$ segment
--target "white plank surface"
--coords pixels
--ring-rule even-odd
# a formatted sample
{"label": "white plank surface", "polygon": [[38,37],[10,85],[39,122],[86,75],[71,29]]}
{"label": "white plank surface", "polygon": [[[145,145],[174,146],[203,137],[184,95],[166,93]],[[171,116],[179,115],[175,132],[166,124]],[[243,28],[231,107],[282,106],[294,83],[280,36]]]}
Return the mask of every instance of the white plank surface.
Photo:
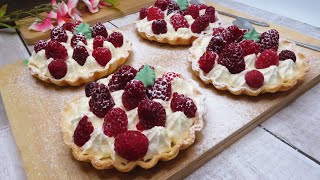
{"label": "white plank surface", "polygon": [[17,34],[15,29],[1,29],[0,31],[0,35],[1,55],[0,66],[4,66],[3,65],[12,63],[25,58],[29,58],[29,55],[25,47],[20,38]]}
{"label": "white plank surface", "polygon": [[[0,157],[0,179],[25,179],[25,175],[19,155],[17,147],[15,143],[5,111],[2,100],[1,95],[0,98]],[[2,29],[0,32],[0,42],[1,46],[0,55],[1,53],[0,67],[6,64],[12,63],[16,61],[20,61],[25,58],[29,58],[29,55],[27,51],[20,38],[14,29]]]}
{"label": "white plank surface", "polygon": [[223,152],[186,178],[188,180],[217,179],[231,179],[229,180],[237,179],[241,180],[260,179],[271,179],[310,180],[318,180],[320,177],[320,166],[307,158],[293,149],[288,147],[288,146],[267,132],[260,128],[257,128],[251,132]]}
{"label": "white plank surface", "polygon": [[289,104],[287,108],[283,109],[269,119],[269,120],[261,125],[277,136],[300,150],[316,159],[320,161],[320,121],[320,84],[319,84],[313,88],[300,97],[296,99],[293,103]]}
{"label": "white plank surface", "polygon": [[[320,166],[267,132],[260,128],[257,128],[245,137],[192,174],[188,179],[291,179],[320,179]],[[310,155],[319,159],[319,129],[320,127],[318,110],[320,105],[319,101],[320,85],[318,85],[272,118],[263,125],[267,130]],[[3,107],[1,98],[0,101],[0,160],[0,179],[23,179],[25,178],[15,143],[14,142]],[[270,13],[229,0],[214,0],[214,1],[241,11],[249,13],[276,23],[294,28],[311,36],[320,38],[320,29],[303,23]],[[0,66],[22,58],[29,58],[28,53],[19,38],[15,32],[3,33],[4,30],[0,30],[0,42],[2,46],[0,52],[4,58],[0,62]],[[106,24],[110,29],[127,25],[135,21],[138,17],[138,13],[136,13],[110,22],[114,25],[107,23]],[[33,50],[33,46],[28,48]]]}
{"label": "white plank surface", "polygon": [[[261,3],[261,1],[253,0],[235,0],[237,1],[244,4],[255,7],[284,16],[289,17],[296,20],[315,26],[320,27],[320,21],[316,18],[313,17],[318,17],[320,16],[320,12],[318,9],[320,6],[320,1],[318,0],[311,0],[306,1],[296,0],[268,0],[267,3]],[[285,11],[284,9],[283,7],[285,7]]]}

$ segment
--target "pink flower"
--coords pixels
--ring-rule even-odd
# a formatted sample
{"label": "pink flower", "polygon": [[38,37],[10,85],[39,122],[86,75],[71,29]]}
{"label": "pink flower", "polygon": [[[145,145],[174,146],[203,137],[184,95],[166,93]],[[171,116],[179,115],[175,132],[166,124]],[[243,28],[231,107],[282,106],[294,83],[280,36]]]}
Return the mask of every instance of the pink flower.
{"label": "pink flower", "polygon": [[87,6],[89,10],[91,13],[95,13],[98,12],[99,8],[98,9],[99,1],[101,0],[82,0]]}
{"label": "pink flower", "polygon": [[42,32],[45,32],[53,28],[54,26],[53,27],[54,20],[52,20],[57,18],[57,14],[53,11],[51,11],[51,12],[47,14],[44,20],[37,19],[29,28],[29,29]]}
{"label": "pink flower", "polygon": [[[55,7],[57,14],[57,22],[59,26],[61,26],[66,22],[70,22],[72,19],[78,21],[82,21],[81,14],[77,9],[76,7],[78,3],[78,0],[68,0],[67,4],[64,4],[66,3],[62,1],[62,2],[55,5],[53,4],[54,8]],[[56,0],[52,0],[53,3]]]}
{"label": "pink flower", "polygon": [[76,7],[78,3],[78,0],[68,0],[67,4],[68,10],[68,15],[73,19],[77,21],[82,21],[81,14],[77,8]]}

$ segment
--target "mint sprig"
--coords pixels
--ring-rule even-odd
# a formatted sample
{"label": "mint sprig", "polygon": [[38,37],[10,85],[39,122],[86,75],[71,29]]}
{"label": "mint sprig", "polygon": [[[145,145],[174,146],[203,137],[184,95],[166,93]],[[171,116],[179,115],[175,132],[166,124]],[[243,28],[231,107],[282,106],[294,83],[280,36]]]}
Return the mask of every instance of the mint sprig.
{"label": "mint sprig", "polygon": [[27,59],[23,59],[23,61],[22,62],[24,66],[28,66],[29,62],[29,60]]}
{"label": "mint sprig", "polygon": [[243,37],[242,39],[253,40],[256,42],[259,42],[260,40],[260,35],[254,28],[252,29],[251,30],[246,32]]}
{"label": "mint sprig", "polygon": [[134,79],[139,80],[143,83],[145,87],[151,86],[154,85],[155,81],[155,73],[153,69],[148,65],[146,64],[136,75]]}
{"label": "mint sprig", "polygon": [[189,5],[188,0],[177,0],[177,3],[180,9],[183,11],[186,9],[187,9],[187,8]]}
{"label": "mint sprig", "polygon": [[92,30],[89,24],[85,23],[83,23],[79,24],[79,25],[75,27],[73,34],[76,34],[81,33],[88,39],[92,38]]}

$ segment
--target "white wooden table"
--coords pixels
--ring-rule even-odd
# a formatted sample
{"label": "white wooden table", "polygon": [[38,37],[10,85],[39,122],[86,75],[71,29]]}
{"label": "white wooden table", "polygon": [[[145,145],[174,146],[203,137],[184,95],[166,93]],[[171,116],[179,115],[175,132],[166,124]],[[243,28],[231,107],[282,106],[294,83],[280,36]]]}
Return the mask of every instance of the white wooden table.
{"label": "white wooden table", "polygon": [[[320,84],[319,84],[307,92],[251,132],[243,138],[186,178],[188,179],[295,179],[320,179]],[[0,101],[0,179],[25,179],[25,173],[22,166],[17,148],[14,141],[3,105],[1,98]],[[216,2],[237,10],[249,13],[271,22],[292,28],[299,31],[320,39],[320,28],[306,24],[278,15],[261,10],[229,0],[213,0]],[[0,43],[1,47],[0,51],[1,57],[0,62],[0,66],[18,61],[24,58],[29,58],[33,48],[32,46],[26,46],[16,30],[0,30]],[[136,13],[131,15],[105,23],[108,28],[112,29],[132,23],[136,19],[138,14]]]}

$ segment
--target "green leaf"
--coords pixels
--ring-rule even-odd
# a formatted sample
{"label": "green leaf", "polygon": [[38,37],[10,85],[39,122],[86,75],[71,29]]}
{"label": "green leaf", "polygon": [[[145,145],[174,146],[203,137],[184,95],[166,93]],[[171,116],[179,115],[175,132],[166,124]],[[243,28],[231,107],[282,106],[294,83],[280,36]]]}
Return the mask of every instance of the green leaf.
{"label": "green leaf", "polygon": [[260,38],[260,35],[254,28],[252,29],[251,30],[246,32],[243,37],[242,39],[253,40],[256,42],[259,42]]}
{"label": "green leaf", "polygon": [[3,17],[5,15],[7,8],[7,4],[3,5],[0,9],[0,17]]}
{"label": "green leaf", "polygon": [[28,66],[29,62],[29,60],[27,59],[23,59],[22,63],[23,61],[23,65]]}
{"label": "green leaf", "polygon": [[8,28],[16,28],[16,26],[13,26],[0,22],[0,28],[2,26]]}
{"label": "green leaf", "polygon": [[189,5],[188,0],[177,0],[177,3],[181,10],[184,11],[186,8],[187,10],[187,8]]}
{"label": "green leaf", "polygon": [[146,87],[154,85],[155,81],[155,73],[154,71],[150,66],[146,64],[136,75],[134,79],[140,80],[145,86]]}
{"label": "green leaf", "polygon": [[83,23],[79,24],[79,25],[75,27],[73,34],[76,34],[81,33],[88,39],[92,38],[92,30],[89,24],[85,23]]}

